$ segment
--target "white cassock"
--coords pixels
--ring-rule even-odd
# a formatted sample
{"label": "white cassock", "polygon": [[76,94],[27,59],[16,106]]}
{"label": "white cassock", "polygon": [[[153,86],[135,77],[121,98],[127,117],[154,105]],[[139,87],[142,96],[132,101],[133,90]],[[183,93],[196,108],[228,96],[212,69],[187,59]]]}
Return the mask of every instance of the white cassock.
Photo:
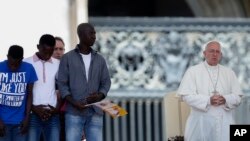
{"label": "white cassock", "polygon": [[[221,65],[213,66],[209,66],[206,61],[191,67],[185,73],[178,90],[177,95],[181,97],[191,108],[191,112],[187,120],[185,131],[185,141],[229,141],[229,130],[230,124],[234,124],[233,114],[232,113],[235,108],[240,104],[241,98],[243,95],[238,81],[235,74],[232,70]],[[210,98],[213,94],[215,86],[217,80],[216,91],[226,99],[226,104],[218,106],[212,106],[210,103]]]}

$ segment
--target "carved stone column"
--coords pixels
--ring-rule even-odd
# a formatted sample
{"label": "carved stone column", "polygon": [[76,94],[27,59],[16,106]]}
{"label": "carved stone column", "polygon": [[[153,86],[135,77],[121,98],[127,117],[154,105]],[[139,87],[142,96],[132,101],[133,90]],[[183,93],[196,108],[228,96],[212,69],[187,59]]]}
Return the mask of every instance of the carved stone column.
{"label": "carved stone column", "polygon": [[83,22],[88,22],[88,0],[69,0],[70,10],[69,12],[70,16],[69,15],[70,29],[70,47],[71,49],[75,47],[75,46],[78,42],[77,31],[76,32],[78,24],[82,23]]}

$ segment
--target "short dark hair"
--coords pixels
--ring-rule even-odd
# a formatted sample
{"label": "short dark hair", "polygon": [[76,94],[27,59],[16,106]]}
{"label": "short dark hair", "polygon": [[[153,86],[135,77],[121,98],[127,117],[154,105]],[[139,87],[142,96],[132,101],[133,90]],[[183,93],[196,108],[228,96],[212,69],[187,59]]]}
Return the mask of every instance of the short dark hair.
{"label": "short dark hair", "polygon": [[83,32],[87,27],[92,28],[94,29],[93,25],[92,25],[89,23],[82,23],[78,25],[77,30],[78,37],[80,37],[80,34],[83,33]]}
{"label": "short dark hair", "polygon": [[64,45],[65,45],[63,39],[61,37],[55,36],[55,40],[58,40],[62,42],[63,44]]}
{"label": "short dark hair", "polygon": [[53,46],[54,47],[56,42],[54,36],[53,36],[49,34],[45,34],[41,36],[39,42],[40,45],[44,45]]}
{"label": "short dark hair", "polygon": [[13,46],[9,46],[11,47],[9,48],[7,56],[10,57],[12,57],[14,59],[22,59],[23,57],[24,52],[22,47],[18,45],[11,45]]}

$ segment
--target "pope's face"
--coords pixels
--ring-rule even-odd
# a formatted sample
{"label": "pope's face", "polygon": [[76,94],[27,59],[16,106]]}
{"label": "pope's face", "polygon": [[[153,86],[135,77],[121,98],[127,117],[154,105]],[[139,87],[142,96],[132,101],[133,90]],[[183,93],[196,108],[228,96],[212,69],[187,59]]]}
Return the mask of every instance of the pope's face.
{"label": "pope's face", "polygon": [[210,42],[207,46],[204,52],[203,53],[203,54],[205,58],[205,59],[209,65],[214,66],[218,64],[221,59],[222,56],[220,44],[217,42]]}

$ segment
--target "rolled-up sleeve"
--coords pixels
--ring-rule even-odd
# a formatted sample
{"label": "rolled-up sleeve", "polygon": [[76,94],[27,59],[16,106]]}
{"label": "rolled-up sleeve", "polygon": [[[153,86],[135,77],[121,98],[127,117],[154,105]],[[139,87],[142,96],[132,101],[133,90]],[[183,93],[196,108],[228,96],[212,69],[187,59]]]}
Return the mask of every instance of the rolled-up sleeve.
{"label": "rolled-up sleeve", "polygon": [[109,73],[106,62],[104,61],[103,60],[102,67],[101,82],[99,83],[101,83],[99,88],[99,92],[103,93],[106,97],[109,90],[111,85],[111,81]]}
{"label": "rolled-up sleeve", "polygon": [[58,73],[58,77],[57,84],[60,92],[63,98],[66,97],[66,96],[72,94],[70,93],[69,82],[69,72],[68,63],[67,56],[63,56],[60,61],[60,63]]}

